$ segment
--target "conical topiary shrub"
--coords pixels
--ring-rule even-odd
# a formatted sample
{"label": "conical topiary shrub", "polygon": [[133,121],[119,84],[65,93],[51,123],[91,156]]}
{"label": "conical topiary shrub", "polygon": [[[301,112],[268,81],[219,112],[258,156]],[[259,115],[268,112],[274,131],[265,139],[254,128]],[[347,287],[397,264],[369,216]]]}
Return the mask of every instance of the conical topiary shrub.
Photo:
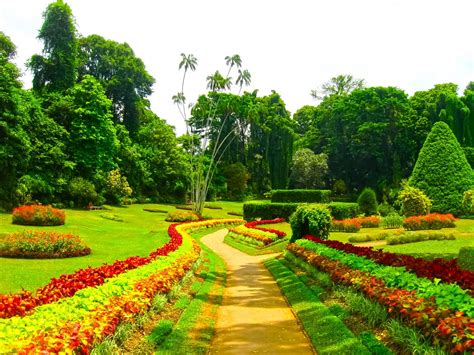
{"label": "conical topiary shrub", "polygon": [[443,122],[438,122],[433,125],[431,132],[428,135],[420,152],[412,174],[409,180],[409,185],[416,187],[424,191],[433,202],[432,211],[437,212],[459,214],[461,211],[461,204],[464,191],[468,190],[474,186],[474,175],[472,170],[459,143],[451,130],[447,124]]}

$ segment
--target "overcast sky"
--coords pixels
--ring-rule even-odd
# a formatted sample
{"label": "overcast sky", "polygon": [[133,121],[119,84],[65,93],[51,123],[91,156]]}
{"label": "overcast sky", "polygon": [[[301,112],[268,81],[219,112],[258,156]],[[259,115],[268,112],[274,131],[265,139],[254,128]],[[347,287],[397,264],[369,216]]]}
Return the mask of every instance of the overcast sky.
{"label": "overcast sky", "polygon": [[[280,93],[292,114],[305,104],[316,104],[308,93],[337,74],[351,74],[355,77],[365,79],[368,86],[396,86],[411,94],[419,90],[427,90],[437,83],[454,82],[463,90],[469,81],[474,81],[473,0],[357,0],[286,0],[192,0],[170,1],[135,0],[69,0],[79,33],[84,36],[95,34],[120,42],[127,42],[144,62],[148,71],[156,80],[153,94],[150,98],[153,111],[176,127],[178,133],[183,133],[184,125],[171,98],[180,88],[181,74],[177,71],[181,53],[193,53],[198,59],[198,70],[190,75],[184,92],[189,101],[194,102],[198,95],[206,92],[206,77],[218,69],[225,73],[225,55],[240,54],[244,67],[252,73],[252,84],[247,90],[259,89],[259,95],[265,95],[274,90]],[[0,30],[6,33],[18,47],[17,63],[24,72],[23,80],[26,87],[31,87],[31,75],[26,71],[24,63],[31,55],[41,52],[42,44],[35,38],[42,23],[42,14],[51,0],[0,0]]]}

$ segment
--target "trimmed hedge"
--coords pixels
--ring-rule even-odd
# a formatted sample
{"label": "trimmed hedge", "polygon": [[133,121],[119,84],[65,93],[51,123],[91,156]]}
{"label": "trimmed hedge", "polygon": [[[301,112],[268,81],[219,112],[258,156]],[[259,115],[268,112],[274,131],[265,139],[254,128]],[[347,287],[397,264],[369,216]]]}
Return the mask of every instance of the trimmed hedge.
{"label": "trimmed hedge", "polygon": [[259,202],[250,202],[244,203],[243,210],[243,216],[246,221],[250,221],[254,220],[258,218],[264,219],[287,218],[293,213],[300,204],[301,203],[281,203]]}
{"label": "trimmed hedge", "polygon": [[338,202],[333,202],[328,205],[329,209],[333,218],[337,220],[349,219],[352,218],[356,217],[359,213],[359,207],[358,203]]}
{"label": "trimmed hedge", "polygon": [[274,202],[290,203],[295,202],[306,202],[310,203],[314,202],[319,203],[326,203],[330,202],[331,194],[332,192],[329,190],[305,189],[294,189],[292,190],[272,190],[272,196],[271,201]]}

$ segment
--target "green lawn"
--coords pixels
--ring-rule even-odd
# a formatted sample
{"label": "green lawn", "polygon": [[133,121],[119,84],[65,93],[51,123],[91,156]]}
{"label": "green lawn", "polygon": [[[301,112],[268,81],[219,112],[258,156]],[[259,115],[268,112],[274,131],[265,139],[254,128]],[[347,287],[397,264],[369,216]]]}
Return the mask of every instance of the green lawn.
{"label": "green lawn", "polygon": [[[11,214],[0,213],[0,235],[5,233],[23,230],[53,230],[78,234],[87,245],[92,248],[92,253],[87,256],[74,258],[41,260],[37,259],[20,259],[0,258],[0,266],[2,273],[0,280],[0,293],[17,292],[23,288],[32,291],[39,287],[45,285],[52,278],[65,273],[71,273],[81,268],[99,265],[125,259],[130,256],[145,256],[168,241],[167,229],[170,223],[164,221],[166,214],[146,212],[142,208],[153,208],[170,211],[175,211],[175,207],[172,205],[140,204],[121,207],[113,207],[107,211],[96,211],[66,210],[66,225],[56,227],[38,227],[20,226],[11,224]],[[239,218],[227,215],[227,211],[242,212],[242,203],[236,202],[216,202],[209,205],[222,206],[223,210],[205,209],[204,215],[215,218]],[[122,218],[124,222],[117,222],[99,217],[104,213],[114,214]]]}

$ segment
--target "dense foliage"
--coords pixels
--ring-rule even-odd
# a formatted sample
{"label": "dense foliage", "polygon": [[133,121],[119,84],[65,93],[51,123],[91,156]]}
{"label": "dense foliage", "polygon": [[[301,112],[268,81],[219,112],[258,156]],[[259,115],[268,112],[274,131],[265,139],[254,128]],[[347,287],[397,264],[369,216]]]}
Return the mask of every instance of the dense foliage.
{"label": "dense foliage", "polygon": [[261,202],[258,201],[254,202],[248,202],[244,203],[243,210],[243,216],[245,220],[250,221],[254,220],[258,218],[266,219],[283,218],[289,218],[291,214],[295,211],[300,204],[298,203],[279,203]]}
{"label": "dense foliage", "polygon": [[310,234],[317,235],[322,239],[326,239],[328,238],[331,225],[331,216],[329,210],[324,205],[314,204],[308,205],[300,205],[290,217],[290,221],[292,232],[291,242],[304,237],[306,235]]}
{"label": "dense foliage", "polygon": [[433,202],[432,210],[437,212],[458,214],[462,213],[461,206],[464,191],[471,189],[474,185],[474,173],[465,156],[458,141],[447,124],[443,122],[437,122],[433,127],[424,144],[421,150],[412,174],[409,181],[409,184],[423,190]]}
{"label": "dense foliage", "polygon": [[357,203],[345,202],[331,202],[328,206],[329,209],[333,218],[339,220],[351,218],[356,217],[359,213],[359,206]]}

